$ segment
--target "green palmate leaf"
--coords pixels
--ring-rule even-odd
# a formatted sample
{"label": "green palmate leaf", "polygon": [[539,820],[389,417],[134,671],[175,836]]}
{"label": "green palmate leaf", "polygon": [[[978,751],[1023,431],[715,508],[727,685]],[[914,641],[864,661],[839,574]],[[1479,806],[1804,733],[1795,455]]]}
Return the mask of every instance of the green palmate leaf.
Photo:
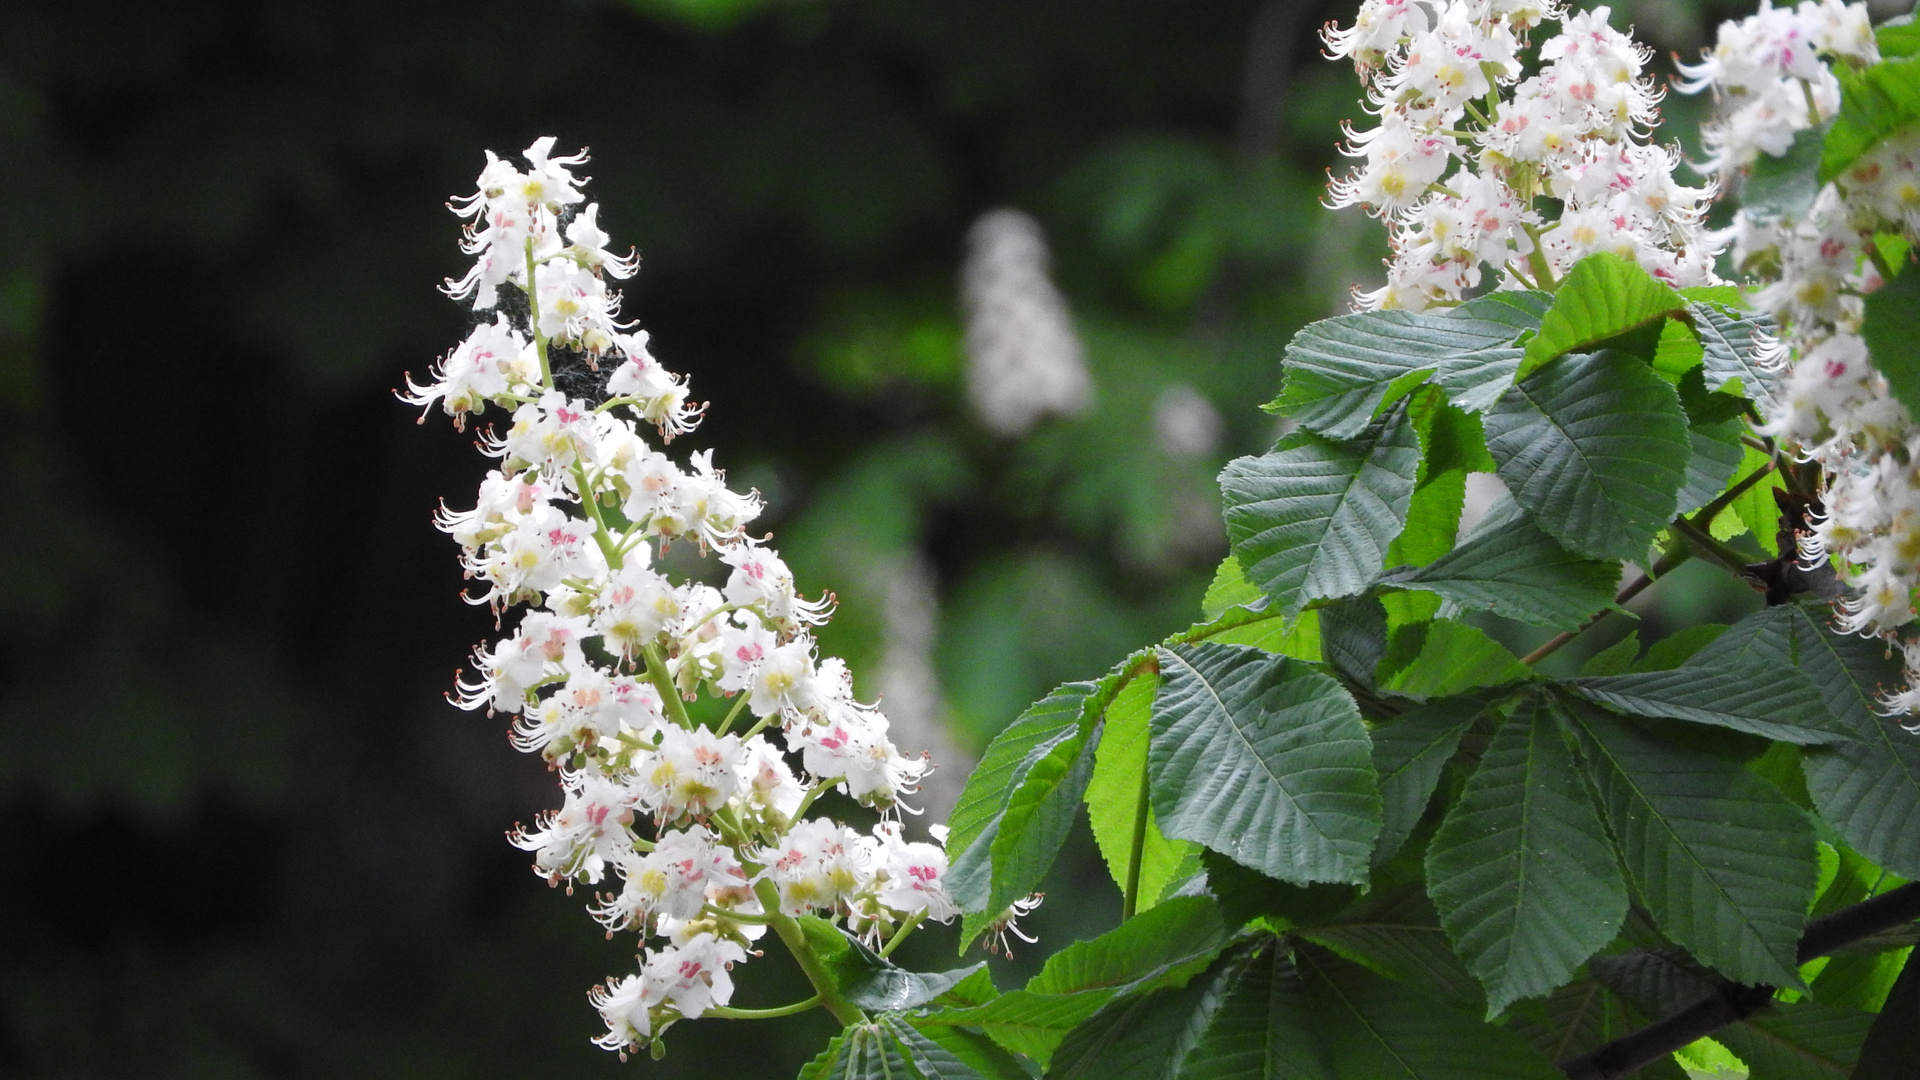
{"label": "green palmate leaf", "polygon": [[1425,566],[1396,571],[1382,578],[1384,584],[1431,592],[1464,609],[1487,610],[1511,619],[1558,629],[1574,629],[1598,611],[1611,606],[1620,571],[1617,565],[1575,555],[1541,530],[1511,498],[1502,497],[1466,541]]}
{"label": "green palmate leaf", "polygon": [[1294,418],[1304,428],[1338,440],[1358,436],[1381,410],[1430,378],[1457,404],[1472,410],[1484,409],[1511,380],[1522,353],[1514,340],[1535,321],[1516,306],[1478,301],[1444,312],[1377,311],[1341,316],[1316,322],[1296,334],[1285,353],[1286,381],[1281,393],[1266,409]]}
{"label": "green palmate leaf", "polygon": [[[1510,1010],[1508,1028],[1553,1061],[1560,1062],[1589,1052],[1600,1045],[1620,1037],[1636,1027],[1623,1001],[1593,978],[1581,978],[1537,1000],[1516,1003]],[[1653,1074],[1643,1074],[1642,1080],[1652,1080]]]}
{"label": "green palmate leaf", "polygon": [[1913,21],[1911,15],[1896,17],[1883,23],[1874,30],[1878,50],[1883,58],[1905,57],[1920,54],[1920,24]]}
{"label": "green palmate leaf", "polygon": [[1629,631],[1625,637],[1590,657],[1581,665],[1580,676],[1592,676],[1620,674],[1630,672],[1639,654],[1637,631]]}
{"label": "green palmate leaf", "polygon": [[1672,671],[1640,673],[1569,680],[1565,685],[1588,699],[1634,715],[1673,718],[1725,727],[1795,744],[1836,743],[1849,737],[1848,727],[1835,718],[1821,689],[1796,667],[1794,645],[1795,608],[1783,606],[1763,610],[1741,621]]}
{"label": "green palmate leaf", "polygon": [[1202,854],[1205,890],[1220,902],[1222,914],[1229,925],[1245,925],[1264,918],[1274,925],[1300,925],[1316,923],[1333,917],[1352,906],[1361,893],[1357,886],[1340,884],[1291,885],[1244,866],[1210,849]]}
{"label": "green palmate leaf", "polygon": [[1030,1080],[1030,1075],[1012,1056],[983,1036],[958,1028],[920,1030],[909,1019],[889,1015],[883,1022],[914,1068],[924,1080]]}
{"label": "green palmate leaf", "polygon": [[977,1007],[943,1010],[922,1018],[924,1025],[978,1029],[1003,1047],[1046,1064],[1067,1034],[1119,995],[1181,986],[1211,963],[1229,936],[1216,902],[1206,897],[1178,897],[1094,940],[1074,945],[1051,958],[1045,968],[1024,989],[1011,991]]}
{"label": "green palmate leaf", "polygon": [[1243,645],[1318,663],[1323,655],[1320,628],[1320,611],[1316,609],[1301,610],[1290,617],[1282,617],[1277,608],[1236,622],[1223,616],[1220,630],[1194,639],[1226,644]]}
{"label": "green palmate leaf", "polygon": [[1352,684],[1371,689],[1375,683],[1375,673],[1387,650],[1387,615],[1381,601],[1369,595],[1340,601],[1320,608],[1321,639],[1323,658],[1336,675]]}
{"label": "green palmate leaf", "polygon": [[1287,951],[1270,942],[1231,972],[1222,1001],[1209,1018],[1209,1023],[1180,1066],[1179,1080],[1338,1080],[1314,1027],[1306,990]]}
{"label": "green palmate leaf", "polygon": [[1417,881],[1376,893],[1327,920],[1315,920],[1294,931],[1301,938],[1326,947],[1345,958],[1458,1009],[1476,1014],[1484,1010],[1486,1000],[1481,988],[1452,949],[1429,899]]}
{"label": "green palmate leaf", "polygon": [[1369,586],[1383,568],[1387,547],[1401,530],[1411,503],[1419,454],[1413,429],[1402,409],[1395,408],[1351,442],[1336,442],[1302,430],[1282,439],[1271,453],[1255,458],[1241,458],[1229,464],[1220,476],[1229,541],[1248,578],[1291,613],[1313,598],[1350,596]]}
{"label": "green palmate leaf", "polygon": [[1337,1076],[1385,1080],[1564,1080],[1545,1057],[1511,1033],[1445,1007],[1405,987],[1313,946],[1304,946],[1295,953],[1295,961],[1305,983],[1315,1025]]}
{"label": "green palmate leaf", "polygon": [[1140,912],[1150,908],[1171,883],[1198,870],[1198,844],[1168,839],[1158,828],[1150,805],[1145,806],[1145,824],[1138,821],[1147,792],[1147,763],[1150,707],[1160,680],[1148,673],[1128,684],[1109,707],[1096,754],[1094,773],[1084,794],[1096,843],[1117,886],[1124,892],[1133,876],[1135,826],[1142,826],[1136,894]]}
{"label": "green palmate leaf", "polygon": [[1478,687],[1498,685],[1533,678],[1533,670],[1519,663],[1510,651],[1476,627],[1448,620],[1397,627],[1380,666],[1379,688],[1415,698],[1445,697]]}
{"label": "green palmate leaf", "polygon": [[1118,928],[1092,940],[1075,943],[1053,955],[1024,989],[1032,993],[1065,994],[1101,988],[1121,988],[1201,959],[1201,967],[1227,942],[1228,932],[1216,901],[1204,896],[1174,897],[1156,908],[1126,921]]}
{"label": "green palmate leaf", "polygon": [[1806,1000],[1792,1004],[1777,1005],[1716,1033],[1715,1037],[1747,1065],[1753,1080],[1848,1080],[1863,1042],[1874,1019],[1873,1015]]}
{"label": "green palmate leaf", "polygon": [[1526,343],[1524,358],[1515,377],[1522,380],[1556,357],[1592,346],[1685,309],[1685,301],[1668,286],[1654,278],[1636,263],[1609,253],[1595,253],[1577,263],[1556,292],[1552,306],[1541,319],[1539,332]]}
{"label": "green palmate leaf", "polygon": [[1695,424],[1687,429],[1691,453],[1687,461],[1686,479],[1678,496],[1677,514],[1690,514],[1705,506],[1722,493],[1742,462],[1746,448],[1740,441],[1746,430],[1746,424],[1737,418],[1713,423]]}
{"label": "green palmate leaf", "polygon": [[1210,621],[1218,618],[1231,608],[1238,606],[1252,607],[1264,601],[1265,595],[1247,579],[1237,559],[1229,554],[1219,566],[1202,602],[1203,618]]}
{"label": "green palmate leaf", "polygon": [[1843,67],[1838,72],[1842,89],[1841,109],[1826,136],[1818,179],[1823,183],[1835,179],[1880,139],[1920,117],[1920,58],[1909,57],[1885,60],[1859,73]]}
{"label": "green palmate leaf", "polygon": [[[1913,414],[1920,415],[1920,347],[1913,332],[1913,313],[1920,304],[1920,273],[1902,272],[1866,297],[1861,334],[1871,355],[1873,367],[1884,375],[1895,398]],[[1920,59],[1905,62],[1920,64]]]}
{"label": "green palmate leaf", "polygon": [[1704,359],[1704,351],[1699,338],[1690,324],[1679,320],[1669,320],[1663,323],[1651,364],[1654,371],[1667,381],[1677,385],[1685,374],[1700,367]]}
{"label": "green palmate leaf", "polygon": [[1545,693],[1528,698],[1495,736],[1469,782],[1429,846],[1426,857],[1428,886],[1450,940],[1487,991],[1489,1019],[1515,1000],[1542,995],[1570,981],[1577,967],[1617,935],[1627,910],[1627,890],[1607,836]]}
{"label": "green palmate leaf", "polygon": [[1724,391],[1736,382],[1740,393],[1760,406],[1764,414],[1770,415],[1779,407],[1776,392],[1778,379],[1777,360],[1785,354],[1772,336],[1773,326],[1770,320],[1723,304],[1709,301],[1695,301],[1688,305],[1695,330],[1704,352],[1702,368],[1706,388],[1711,391]]}
{"label": "green palmate leaf", "polygon": [[1730,628],[1725,624],[1701,623],[1676,632],[1649,647],[1644,655],[1634,662],[1630,668],[1631,672],[1647,672],[1671,670],[1680,666]]}
{"label": "green palmate leaf", "polygon": [[942,973],[920,973],[897,967],[835,925],[817,917],[803,916],[798,920],[805,936],[833,980],[837,991],[849,1004],[878,1011],[908,1009],[931,1002],[984,968],[984,962]]}
{"label": "green palmate leaf", "polygon": [[1861,1047],[1852,1080],[1873,1080],[1910,1075],[1915,1062],[1920,1060],[1920,1023],[1914,1023],[1914,1017],[1920,1016],[1920,965],[1910,958],[1887,998],[1878,1021],[1874,1022]]}
{"label": "green palmate leaf", "polygon": [[1005,907],[1034,889],[1045,875],[1070,830],[1093,769],[1101,715],[1120,685],[1121,673],[1116,671],[1097,683],[1067,683],[1030,708],[993,742],[966,788],[952,818],[948,850],[958,852],[946,879],[948,888],[967,915],[963,923],[962,947],[971,942]]}
{"label": "green palmate leaf", "polygon": [[1572,700],[1562,715],[1575,733],[1607,821],[1637,892],[1665,935],[1737,981],[1800,987],[1795,952],[1817,879],[1816,846],[1808,818],[1779,791],[1736,764],[1655,737],[1639,725]]}
{"label": "green palmate leaf", "polygon": [[1153,807],[1166,836],[1198,842],[1277,879],[1295,883],[1360,881],[1366,877],[1369,852],[1381,826],[1381,803],[1367,733],[1353,700],[1334,681],[1302,662],[1239,646],[1200,644],[1159,649],[1163,685],[1153,705],[1148,765]]}
{"label": "green palmate leaf", "polygon": [[1595,558],[1639,558],[1674,514],[1690,448],[1685,417],[1674,389],[1637,358],[1611,351],[1562,356],[1525,378],[1504,394],[1485,420],[1489,449],[1508,488],[1544,531],[1575,552]]}
{"label": "green palmate leaf", "polygon": [[1179,1075],[1181,1062],[1194,1048],[1205,1029],[1226,1000],[1245,961],[1244,953],[1227,956],[1182,986],[1170,986],[1116,997],[1060,1042],[1048,1066],[1048,1080],[1162,1080]]}
{"label": "green palmate leaf", "polygon": [[907,1055],[884,1021],[852,1025],[831,1041],[825,1051],[802,1069],[798,1080],[934,1080],[923,1076],[908,1063]]}
{"label": "green palmate leaf", "polygon": [[[1781,478],[1776,471],[1749,488],[1732,503],[1730,509],[1741,525],[1746,528],[1769,556],[1777,557],[1779,553],[1777,537],[1780,513],[1773,491],[1785,488]],[[1746,446],[1742,462],[1735,475],[1742,481],[1757,470],[1771,468],[1771,456]],[[1737,529],[1727,535],[1738,535]]]}
{"label": "green palmate leaf", "polygon": [[1462,734],[1483,709],[1482,703],[1468,699],[1444,699],[1410,712],[1372,729],[1372,754],[1383,801],[1383,826],[1374,850],[1373,862],[1376,867],[1396,853],[1421,819],[1445,765],[1458,748]]}
{"label": "green palmate leaf", "polygon": [[1763,154],[1753,163],[1739,193],[1741,206],[1746,209],[1799,220],[1805,217],[1821,187],[1820,170],[1826,136],[1830,125],[1824,124],[1799,131],[1785,154],[1777,157]]}
{"label": "green palmate leaf", "polygon": [[1845,741],[1808,750],[1803,759],[1808,792],[1819,814],[1854,848],[1880,865],[1908,878],[1920,878],[1920,739],[1903,729],[1898,719],[1880,715],[1875,705],[1880,689],[1897,685],[1901,677],[1900,662],[1887,656],[1883,645],[1854,636],[1834,635],[1825,629],[1825,615],[1798,605],[1784,605],[1799,669],[1812,681],[1851,737]]}
{"label": "green palmate leaf", "polygon": [[1812,983],[1812,998],[1823,1003],[1864,1012],[1876,1013],[1881,1011],[1912,950],[1908,948],[1872,954],[1846,953],[1832,957]]}

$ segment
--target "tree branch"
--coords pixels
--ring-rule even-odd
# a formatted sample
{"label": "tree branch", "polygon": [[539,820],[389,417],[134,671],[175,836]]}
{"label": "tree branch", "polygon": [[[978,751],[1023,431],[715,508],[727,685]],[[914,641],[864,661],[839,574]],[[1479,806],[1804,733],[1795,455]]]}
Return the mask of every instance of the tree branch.
{"label": "tree branch", "polygon": [[[1600,1046],[1586,1054],[1559,1064],[1569,1080],[1610,1080],[1630,1074],[1726,1026],[1769,1008],[1776,988],[1724,981],[1708,996],[1686,1008],[1633,1033]],[[1920,918],[1920,883],[1908,884],[1809,923],[1798,945],[1797,958],[1801,963],[1829,954],[1879,933]]]}

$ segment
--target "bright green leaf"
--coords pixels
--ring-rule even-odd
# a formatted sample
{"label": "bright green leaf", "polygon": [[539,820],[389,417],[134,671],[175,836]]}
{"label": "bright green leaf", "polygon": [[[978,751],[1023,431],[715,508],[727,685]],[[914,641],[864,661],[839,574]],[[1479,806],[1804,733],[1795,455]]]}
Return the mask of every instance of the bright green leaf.
{"label": "bright green leaf", "polygon": [[[1866,297],[1861,333],[1872,359],[1872,366],[1884,376],[1894,397],[1914,415],[1920,415],[1920,344],[1913,331],[1913,313],[1920,304],[1920,272],[1902,272]],[[1904,62],[1920,64],[1920,58]]]}
{"label": "bright green leaf", "polygon": [[1152,707],[1149,759],[1153,807],[1166,836],[1196,841],[1275,878],[1294,883],[1359,881],[1365,879],[1370,851],[1381,824],[1381,802],[1367,732],[1352,698],[1334,681],[1302,662],[1239,646],[1200,644],[1159,649],[1163,685]]}
{"label": "bright green leaf", "polygon": [[1444,697],[1482,686],[1493,686],[1533,678],[1533,670],[1519,663],[1512,653],[1477,627],[1449,620],[1438,620],[1428,623],[1399,627],[1394,632],[1388,653],[1381,665],[1380,688],[1416,698]]}
{"label": "bright green leaf", "polygon": [[1515,377],[1521,381],[1556,357],[1592,346],[1685,309],[1685,302],[1668,286],[1654,278],[1638,264],[1606,252],[1592,254],[1577,262],[1555,293],[1553,305],[1541,319],[1539,333],[1526,343],[1524,358]]}
{"label": "bright green leaf", "polygon": [[1030,1080],[1030,1076],[1017,1060],[982,1036],[957,1028],[925,1030],[915,1027],[912,1020],[898,1016],[886,1016],[882,1022],[924,1080]]}
{"label": "bright green leaf", "polygon": [[[1147,760],[1150,708],[1160,679],[1148,673],[1131,681],[1109,706],[1101,739],[1096,750],[1096,765],[1085,795],[1093,835],[1117,887],[1126,890],[1131,873],[1134,832],[1142,800],[1146,797]],[[1166,838],[1159,829],[1149,805],[1146,810],[1137,891],[1139,910],[1145,912],[1174,880],[1197,869],[1198,845]]]}
{"label": "bright green leaf", "polygon": [[1237,559],[1230,554],[1221,563],[1202,601],[1203,619],[1210,621],[1218,618],[1232,607],[1256,605],[1265,595],[1247,579]]}
{"label": "bright green leaf", "polygon": [[1352,595],[1364,590],[1383,570],[1386,550],[1403,527],[1411,502],[1419,455],[1413,430],[1403,410],[1395,409],[1369,428],[1358,440],[1338,443],[1304,431],[1283,438],[1272,452],[1258,458],[1241,458],[1229,464],[1220,476],[1229,542],[1248,578],[1291,614],[1311,599]]}
{"label": "bright green leaf", "polygon": [[1674,514],[1691,450],[1685,418],[1675,391],[1637,358],[1609,351],[1562,356],[1513,386],[1485,418],[1488,446],[1510,491],[1544,531],[1577,553],[1598,559],[1640,558]]}
{"label": "bright green leaf", "polygon": [[1920,57],[1886,59],[1859,73],[1842,66],[1838,71],[1842,92],[1841,109],[1826,135],[1818,178],[1823,183],[1834,180],[1877,142],[1899,128],[1920,118]]}

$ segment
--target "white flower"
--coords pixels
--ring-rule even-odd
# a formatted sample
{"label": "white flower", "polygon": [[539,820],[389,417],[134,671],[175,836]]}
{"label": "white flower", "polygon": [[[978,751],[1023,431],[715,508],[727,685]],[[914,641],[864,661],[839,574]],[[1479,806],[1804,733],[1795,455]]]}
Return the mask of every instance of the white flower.
{"label": "white flower", "polygon": [[883,821],[875,826],[874,835],[879,842],[879,866],[877,900],[888,908],[904,915],[923,913],[936,921],[947,922],[960,913],[958,907],[943,885],[948,863],[946,852],[934,844],[904,841],[899,822]]}
{"label": "white flower", "polygon": [[741,747],[736,735],[717,736],[705,727],[690,731],[673,725],[661,728],[661,740],[638,779],[639,802],[663,821],[673,821],[688,817],[702,818],[723,806],[739,789],[737,762]]}

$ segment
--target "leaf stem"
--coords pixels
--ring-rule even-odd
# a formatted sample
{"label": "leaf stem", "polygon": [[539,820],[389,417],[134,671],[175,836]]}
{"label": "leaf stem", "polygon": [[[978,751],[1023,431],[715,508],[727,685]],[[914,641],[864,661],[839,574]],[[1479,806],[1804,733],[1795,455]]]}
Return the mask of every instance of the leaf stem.
{"label": "leaf stem", "polygon": [[706,1009],[703,1016],[748,1020],[773,1019],[804,1012],[824,1005],[824,999],[817,993],[807,999],[785,1006],[761,1009],[716,1006]]}
{"label": "leaf stem", "polygon": [[[715,730],[716,736],[725,734],[748,702],[751,695],[746,691],[740,691],[736,702],[723,721]],[[742,737],[743,741],[749,739],[764,726],[764,721]]]}
{"label": "leaf stem", "polygon": [[1692,553],[1685,543],[1673,543],[1661,556],[1648,571],[1617,593],[1613,605],[1596,613],[1577,629],[1560,633],[1521,659],[1522,664],[1532,666],[1549,656],[1592,628],[1653,583],[1689,559]]}

